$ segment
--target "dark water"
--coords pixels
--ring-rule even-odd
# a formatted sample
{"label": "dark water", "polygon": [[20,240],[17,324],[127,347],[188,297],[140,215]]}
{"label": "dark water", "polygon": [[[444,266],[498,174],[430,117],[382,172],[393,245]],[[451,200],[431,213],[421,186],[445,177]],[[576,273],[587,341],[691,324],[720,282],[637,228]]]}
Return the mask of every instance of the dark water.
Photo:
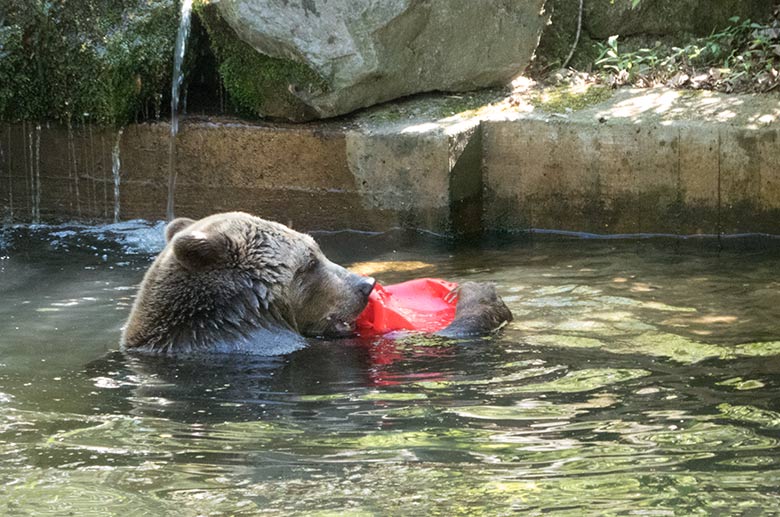
{"label": "dark water", "polygon": [[318,236],[327,254],[341,263],[372,271],[385,283],[421,276],[494,281],[517,319],[497,338],[450,342],[418,336],[311,343],[310,348],[282,358],[181,361],[127,358],[115,350],[119,332],[140,279],[160,241],[160,229],[126,224],[104,228],[16,228],[0,234],[0,515],[491,515],[551,513],[557,515],[768,515],[780,513],[780,327],[779,252],[755,250],[717,253],[710,245],[576,240],[504,244],[477,249],[459,248],[425,236],[335,234]]}

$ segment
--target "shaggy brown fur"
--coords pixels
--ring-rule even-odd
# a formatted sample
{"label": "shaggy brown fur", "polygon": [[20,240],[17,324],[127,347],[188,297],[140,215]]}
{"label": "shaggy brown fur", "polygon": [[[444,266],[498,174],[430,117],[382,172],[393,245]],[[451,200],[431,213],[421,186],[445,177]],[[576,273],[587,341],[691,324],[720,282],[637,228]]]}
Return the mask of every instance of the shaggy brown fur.
{"label": "shaggy brown fur", "polygon": [[436,334],[446,337],[463,337],[487,334],[496,331],[513,319],[511,312],[496,292],[494,285],[486,283],[464,282],[456,290],[458,298],[455,319],[449,326]]}
{"label": "shaggy brown fur", "polygon": [[167,245],[146,273],[123,334],[121,344],[123,349],[149,353],[238,352],[261,354],[278,354],[301,348],[305,343],[300,336],[337,337],[353,333],[355,319],[364,308],[375,280],[351,273],[328,260],[311,237],[294,231],[282,225],[239,212],[214,215],[197,221],[183,218],[174,220],[166,228]]}

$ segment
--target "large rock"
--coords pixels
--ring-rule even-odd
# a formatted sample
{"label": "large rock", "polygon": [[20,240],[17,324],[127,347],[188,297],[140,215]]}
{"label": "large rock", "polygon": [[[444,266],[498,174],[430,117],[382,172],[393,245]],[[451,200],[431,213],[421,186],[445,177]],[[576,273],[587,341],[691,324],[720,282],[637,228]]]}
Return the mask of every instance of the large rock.
{"label": "large rock", "polygon": [[[543,10],[544,0],[220,0],[217,9],[241,39],[259,52],[273,58],[306,66],[320,79],[299,84],[280,84],[276,92],[264,91],[262,100],[249,107],[260,114],[283,117],[295,120],[330,117],[410,94],[429,91],[462,91],[505,83],[529,64],[546,20]],[[302,106],[290,107],[289,91]],[[271,100],[275,95],[283,100],[281,109]],[[247,85],[244,78],[237,85]]]}

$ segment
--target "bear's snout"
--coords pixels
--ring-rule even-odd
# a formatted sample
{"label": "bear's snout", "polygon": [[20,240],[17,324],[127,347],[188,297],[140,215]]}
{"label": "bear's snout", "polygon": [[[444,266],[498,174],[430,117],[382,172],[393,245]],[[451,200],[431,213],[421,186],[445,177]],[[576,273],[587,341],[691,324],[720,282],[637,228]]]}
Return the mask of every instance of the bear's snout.
{"label": "bear's snout", "polygon": [[356,287],[357,292],[363,296],[367,299],[370,294],[373,290],[376,284],[376,280],[371,277],[364,277],[356,274],[357,278]]}

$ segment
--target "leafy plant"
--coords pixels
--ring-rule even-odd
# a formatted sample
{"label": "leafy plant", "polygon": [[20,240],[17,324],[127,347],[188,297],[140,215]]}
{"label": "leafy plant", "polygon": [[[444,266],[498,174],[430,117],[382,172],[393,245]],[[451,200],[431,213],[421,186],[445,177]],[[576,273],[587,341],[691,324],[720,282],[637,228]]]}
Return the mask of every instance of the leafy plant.
{"label": "leafy plant", "polygon": [[176,25],[176,0],[0,0],[0,120],[53,120],[65,123],[75,120],[91,121],[103,124],[122,125],[136,118],[151,104],[158,102],[169,84]]}
{"label": "leafy plant", "polygon": [[645,47],[632,50],[624,50],[619,44],[619,36],[612,36],[604,43],[597,43],[599,55],[595,62],[610,85],[635,84],[642,86],[662,82],[675,87],[688,87],[712,89],[727,91],[742,90],[765,91],[772,90],[780,85],[780,74],[777,67],[780,62],[780,22],[776,21],[766,24],[760,24],[734,17],[730,19],[731,25],[706,37],[693,39],[686,45],[679,47],[670,47],[658,43],[652,48]]}

